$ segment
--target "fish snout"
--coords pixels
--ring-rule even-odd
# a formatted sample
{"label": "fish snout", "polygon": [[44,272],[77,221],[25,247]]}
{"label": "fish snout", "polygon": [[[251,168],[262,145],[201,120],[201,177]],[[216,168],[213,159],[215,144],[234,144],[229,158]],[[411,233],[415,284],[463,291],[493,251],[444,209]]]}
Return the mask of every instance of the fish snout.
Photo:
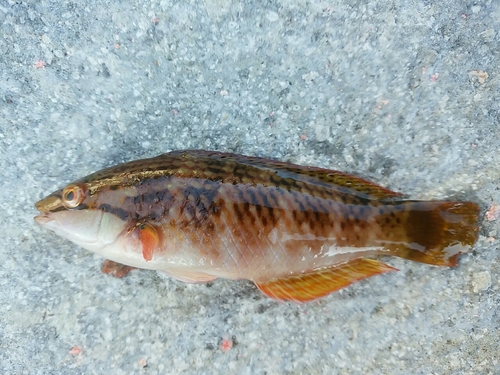
{"label": "fish snout", "polygon": [[59,209],[64,206],[59,194],[54,193],[42,199],[35,203],[35,206],[38,211],[43,214]]}

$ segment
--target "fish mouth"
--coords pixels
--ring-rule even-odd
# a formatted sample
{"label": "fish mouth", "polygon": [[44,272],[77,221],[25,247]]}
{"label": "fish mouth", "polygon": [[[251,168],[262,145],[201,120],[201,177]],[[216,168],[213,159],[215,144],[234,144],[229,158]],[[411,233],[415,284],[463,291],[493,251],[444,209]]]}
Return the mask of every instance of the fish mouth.
{"label": "fish mouth", "polygon": [[34,217],[34,219],[38,224],[42,226],[46,225],[50,222],[54,220],[50,217],[48,212],[41,212],[41,214]]}
{"label": "fish mouth", "polygon": [[39,211],[39,215],[35,216],[34,219],[39,225],[44,226],[55,220],[51,214],[53,212],[62,210],[64,208],[59,192],[54,192],[35,203],[35,208]]}

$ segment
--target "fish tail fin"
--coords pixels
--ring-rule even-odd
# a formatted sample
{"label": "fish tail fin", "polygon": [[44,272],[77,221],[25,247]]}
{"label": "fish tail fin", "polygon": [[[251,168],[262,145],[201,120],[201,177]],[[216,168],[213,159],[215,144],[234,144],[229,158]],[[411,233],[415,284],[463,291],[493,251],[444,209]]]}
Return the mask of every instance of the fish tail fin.
{"label": "fish tail fin", "polygon": [[406,233],[406,241],[395,241],[385,245],[393,255],[410,260],[438,266],[445,266],[452,267],[457,265],[457,259],[459,255],[468,251],[478,238],[478,217],[480,209],[477,204],[470,202],[447,202],[439,201],[419,202],[411,201],[399,203],[400,207],[407,206],[403,211],[407,216],[404,222]]}

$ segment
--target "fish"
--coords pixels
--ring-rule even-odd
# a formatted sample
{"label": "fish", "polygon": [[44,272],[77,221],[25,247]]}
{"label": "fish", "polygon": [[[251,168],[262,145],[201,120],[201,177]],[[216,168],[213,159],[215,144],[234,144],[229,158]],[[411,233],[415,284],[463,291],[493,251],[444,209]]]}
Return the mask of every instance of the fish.
{"label": "fish", "polygon": [[436,266],[455,267],[458,263],[458,256],[469,251],[477,240],[479,207],[476,203],[463,201],[428,201],[408,200],[403,195],[356,176],[338,171],[222,152],[199,150],[174,151],[151,158],[127,162],[101,170],[69,184],[38,201],[35,205],[40,214],[34,218],[38,224],[66,239],[107,259],[102,272],[115,272],[117,276],[123,276],[134,268],[156,270],[187,283],[207,283],[219,278],[235,280],[244,279],[252,281],[262,293],[275,300],[303,303],[318,299],[363,279],[397,270],[378,259],[382,256],[393,256]]}

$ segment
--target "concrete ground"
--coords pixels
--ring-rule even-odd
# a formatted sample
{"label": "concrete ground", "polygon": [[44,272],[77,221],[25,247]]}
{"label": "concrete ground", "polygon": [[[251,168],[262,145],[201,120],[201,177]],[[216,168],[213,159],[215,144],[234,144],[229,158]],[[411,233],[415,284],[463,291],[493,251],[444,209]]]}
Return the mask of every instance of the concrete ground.
{"label": "concrete ground", "polygon": [[[495,208],[500,202],[500,1],[378,1],[236,1],[102,0],[90,1],[0,1],[0,246],[0,374],[500,374],[500,213]],[[304,305],[281,304],[262,296],[250,282],[218,280],[208,285],[188,285],[150,271],[137,271],[120,280],[99,273],[102,260],[34,224],[34,201],[73,180],[116,163],[188,148],[228,151],[347,171],[368,178],[415,199],[469,199],[482,205],[480,240],[455,269],[438,268],[394,258],[385,260],[401,271],[368,279],[317,302]]]}

